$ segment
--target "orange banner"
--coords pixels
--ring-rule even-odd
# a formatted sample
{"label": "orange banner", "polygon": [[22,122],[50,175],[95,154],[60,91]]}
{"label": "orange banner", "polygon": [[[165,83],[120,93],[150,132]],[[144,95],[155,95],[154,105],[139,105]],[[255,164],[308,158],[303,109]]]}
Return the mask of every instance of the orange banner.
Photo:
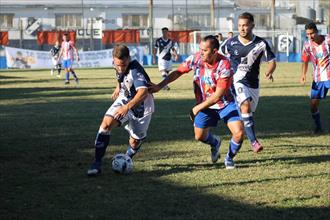
{"label": "orange banner", "polygon": [[122,43],[140,43],[140,31],[138,30],[106,30],[104,31],[103,32],[102,38],[102,42],[103,44]]}
{"label": "orange banner", "polygon": [[7,31],[4,32],[0,31],[0,45],[8,45],[9,44],[9,40],[8,33]]}
{"label": "orange banner", "polygon": [[188,30],[184,31],[170,31],[168,32],[169,36],[169,38],[173,40],[174,41],[181,43],[187,43],[191,42],[189,40],[189,34],[194,31],[192,30]]}
{"label": "orange banner", "polygon": [[66,33],[70,36],[69,37],[70,40],[75,42],[76,40],[76,32],[74,31],[43,31],[37,33],[37,42],[39,45],[46,44],[51,44],[49,45],[55,44],[56,41],[62,42],[62,36],[65,32]]}

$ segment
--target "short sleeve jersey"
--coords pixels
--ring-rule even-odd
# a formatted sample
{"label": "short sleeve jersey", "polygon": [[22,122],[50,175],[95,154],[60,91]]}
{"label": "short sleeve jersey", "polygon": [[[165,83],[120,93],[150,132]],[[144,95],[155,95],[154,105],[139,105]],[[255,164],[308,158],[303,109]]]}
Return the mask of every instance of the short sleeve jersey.
{"label": "short sleeve jersey", "polygon": [[215,93],[217,87],[227,90],[218,102],[209,108],[214,109],[221,109],[228,105],[229,103],[233,101],[233,97],[229,89],[232,83],[232,79],[233,73],[230,67],[230,63],[228,59],[223,56],[219,54],[217,55],[216,62],[212,65],[202,61],[200,51],[194,55],[189,56],[183,63],[179,65],[178,70],[181,74],[187,73],[194,69],[194,76],[193,80],[194,86],[194,93],[198,104],[204,101],[210,96]]}
{"label": "short sleeve jersey", "polygon": [[158,50],[158,58],[160,59],[167,60],[167,61],[171,60],[171,50],[172,50],[174,46],[174,42],[170,39],[168,39],[166,40],[162,38],[158,38],[156,41],[155,46]]}
{"label": "short sleeve jersey", "polygon": [[[120,85],[120,92],[118,98],[122,99],[124,103],[126,103],[133,99],[137,93],[137,90],[141,88],[147,88],[150,84],[150,79],[148,75],[138,61],[134,60],[129,63],[128,72],[125,74],[117,75],[117,78]],[[148,97],[141,103],[133,108],[132,109],[136,117],[141,117],[144,115],[154,112],[154,106],[152,94],[148,94]]]}
{"label": "short sleeve jersey", "polygon": [[63,41],[61,45],[63,51],[62,56],[64,60],[69,60],[67,59],[73,60],[74,58],[73,53],[73,49],[74,45],[75,45],[73,41]]}
{"label": "short sleeve jersey", "polygon": [[312,76],[314,82],[326,81],[330,80],[330,36],[329,34],[325,36],[324,35],[320,35],[321,39],[323,39],[322,43],[320,44],[310,41],[305,41],[304,45],[301,58],[303,62],[306,62],[311,61],[313,66],[313,72]]}
{"label": "short sleeve jersey", "polygon": [[225,55],[229,57],[235,75],[236,74],[244,75],[244,78],[239,81],[241,83],[251,88],[259,88],[259,82],[260,64],[263,56],[267,62],[274,60],[275,56],[268,44],[265,40],[259,37],[254,35],[252,40],[247,45],[240,41],[239,36],[234,37],[229,39],[221,45],[220,49],[220,53]]}

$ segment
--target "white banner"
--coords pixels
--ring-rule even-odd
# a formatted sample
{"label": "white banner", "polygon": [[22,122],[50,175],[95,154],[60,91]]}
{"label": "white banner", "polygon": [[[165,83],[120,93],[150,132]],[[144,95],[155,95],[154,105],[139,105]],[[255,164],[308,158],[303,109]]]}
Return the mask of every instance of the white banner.
{"label": "white banner", "polygon": [[[8,68],[30,69],[39,68],[50,68],[53,66],[51,58],[50,52],[32,50],[18,49],[20,48],[5,47],[7,63]],[[73,68],[91,68],[108,67],[112,67],[113,60],[112,55],[112,49],[105,50],[93,51],[83,52],[79,52],[80,61],[78,62],[74,61]],[[130,51],[131,59],[137,59],[142,65],[143,63],[144,47],[138,46],[129,46]]]}

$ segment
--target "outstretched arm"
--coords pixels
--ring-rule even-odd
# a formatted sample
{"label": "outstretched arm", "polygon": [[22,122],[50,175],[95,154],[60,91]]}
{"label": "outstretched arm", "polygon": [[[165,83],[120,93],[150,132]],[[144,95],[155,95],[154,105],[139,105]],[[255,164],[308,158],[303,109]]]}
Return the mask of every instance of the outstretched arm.
{"label": "outstretched arm", "polygon": [[149,92],[154,93],[158,92],[161,89],[165,86],[179,78],[182,74],[178,71],[177,70],[172,72],[165,78],[165,79],[158,84],[157,85],[153,85],[150,87],[149,88]]}

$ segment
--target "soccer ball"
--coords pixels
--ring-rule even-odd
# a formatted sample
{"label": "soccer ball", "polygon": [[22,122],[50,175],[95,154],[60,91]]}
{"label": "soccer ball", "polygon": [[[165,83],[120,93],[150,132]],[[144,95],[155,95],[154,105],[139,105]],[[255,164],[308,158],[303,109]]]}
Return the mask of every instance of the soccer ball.
{"label": "soccer ball", "polygon": [[117,173],[122,174],[128,174],[132,172],[133,168],[133,162],[131,158],[128,155],[124,154],[120,153],[122,154],[117,154],[113,157],[112,162],[112,170]]}

